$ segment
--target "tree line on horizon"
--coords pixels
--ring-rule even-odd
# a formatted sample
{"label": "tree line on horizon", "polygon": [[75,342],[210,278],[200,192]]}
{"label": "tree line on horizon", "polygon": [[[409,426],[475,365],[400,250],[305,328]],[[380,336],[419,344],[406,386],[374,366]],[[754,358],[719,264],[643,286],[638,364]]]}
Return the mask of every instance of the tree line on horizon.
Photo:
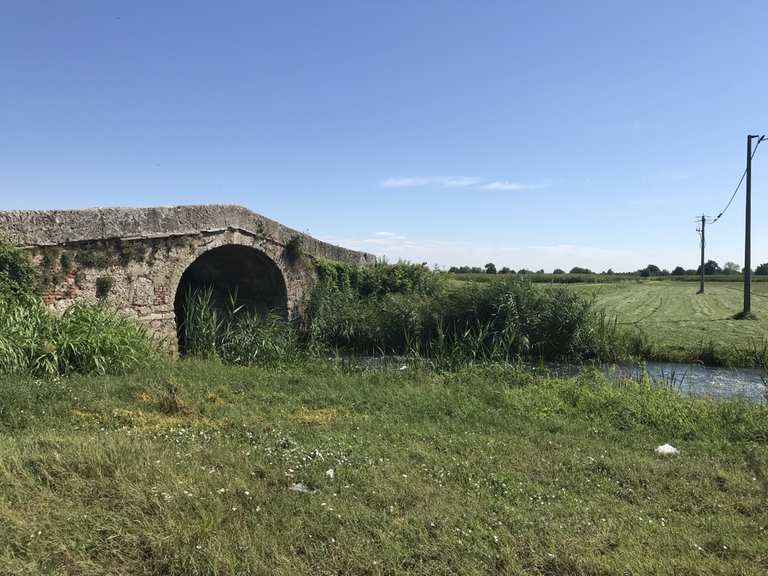
{"label": "tree line on horizon", "polygon": [[[622,275],[648,277],[697,275],[701,274],[701,265],[695,269],[686,269],[681,266],[677,266],[671,271],[659,267],[653,264],[649,264],[644,268],[631,272],[615,272],[610,268],[604,271],[597,273],[588,268],[575,266],[567,272],[557,267],[551,273],[555,275],[563,275],[567,274],[582,275],[598,274],[607,275]],[[534,271],[523,268],[516,271],[505,266],[498,269],[494,263],[490,262],[483,267],[457,266],[451,266],[447,272],[457,274],[545,274],[546,272],[542,269]],[[741,266],[733,262],[727,262],[721,267],[716,260],[708,260],[704,265],[704,275],[734,275],[742,273]],[[753,270],[753,274],[760,276],[768,276],[768,263],[762,263]]]}

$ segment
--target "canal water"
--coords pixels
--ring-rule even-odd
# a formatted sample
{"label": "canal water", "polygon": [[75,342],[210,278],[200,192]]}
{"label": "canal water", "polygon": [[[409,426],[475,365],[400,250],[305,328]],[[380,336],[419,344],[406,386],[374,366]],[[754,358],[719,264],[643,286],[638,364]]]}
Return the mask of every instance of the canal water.
{"label": "canal water", "polygon": [[737,368],[709,367],[697,364],[684,364],[664,362],[649,362],[642,366],[621,365],[602,368],[606,374],[619,377],[639,378],[645,372],[651,380],[668,385],[686,395],[706,396],[719,398],[742,397],[753,400],[768,400],[766,389],[765,373],[761,370],[752,368]]}
{"label": "canal water", "polygon": [[[710,367],[698,364],[691,364],[664,362],[648,362],[643,365],[605,365],[599,367],[602,372],[611,378],[622,379],[638,379],[647,375],[649,379],[661,385],[668,386],[684,395],[703,396],[718,398],[743,398],[756,401],[768,401],[768,392],[766,375],[762,370],[753,368],[738,368]],[[344,358],[344,362],[349,362],[365,369],[381,369],[404,370],[428,361],[405,357],[385,356],[381,357]],[[595,368],[581,365],[548,363],[543,366],[531,366],[532,371],[544,370],[555,376],[564,377],[575,377],[585,370]]]}

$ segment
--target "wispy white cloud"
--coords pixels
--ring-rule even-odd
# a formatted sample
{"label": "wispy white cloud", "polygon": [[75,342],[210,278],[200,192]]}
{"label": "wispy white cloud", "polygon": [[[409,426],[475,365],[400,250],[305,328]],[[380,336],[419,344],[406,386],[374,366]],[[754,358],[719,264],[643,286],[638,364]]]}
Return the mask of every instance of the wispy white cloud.
{"label": "wispy white cloud", "polygon": [[511,181],[493,181],[482,185],[480,189],[487,190],[510,191],[525,191],[541,189],[547,186],[543,184],[528,184]]}
{"label": "wispy white cloud", "polygon": [[444,188],[463,188],[475,185],[483,180],[477,177],[459,176],[412,176],[408,177],[391,177],[384,180],[380,183],[383,188],[402,188],[423,187],[430,186]]}
{"label": "wispy white cloud", "polygon": [[442,185],[447,188],[463,188],[472,186],[476,185],[482,181],[480,178],[474,177],[454,177],[452,178],[446,178],[442,180]]}
{"label": "wispy white cloud", "polygon": [[545,188],[548,184],[529,184],[505,180],[490,181],[479,177],[459,176],[411,176],[407,177],[390,177],[380,182],[381,187],[394,189],[399,188],[429,187],[438,188],[457,188],[461,189],[470,188],[482,190],[511,191],[519,191],[534,190]]}
{"label": "wispy white cloud", "polygon": [[435,179],[428,177],[409,177],[393,178],[391,177],[381,182],[381,186],[385,188],[403,188],[427,186],[434,183]]}

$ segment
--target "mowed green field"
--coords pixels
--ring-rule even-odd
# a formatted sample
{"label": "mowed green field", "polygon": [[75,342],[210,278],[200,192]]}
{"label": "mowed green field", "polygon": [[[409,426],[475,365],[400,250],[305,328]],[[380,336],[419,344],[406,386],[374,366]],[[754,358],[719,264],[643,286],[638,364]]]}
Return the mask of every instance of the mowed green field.
{"label": "mowed green field", "polygon": [[763,351],[768,334],[768,283],[754,283],[752,293],[752,308],[757,320],[735,320],[734,315],[742,309],[743,301],[742,284],[737,282],[713,282],[707,285],[704,294],[697,294],[698,282],[646,281],[593,285],[571,285],[573,289],[595,296],[597,307],[616,317],[621,326],[642,331],[658,349],[661,357],[684,358],[689,352],[710,349],[720,356],[728,355],[743,356],[753,352],[757,354]]}

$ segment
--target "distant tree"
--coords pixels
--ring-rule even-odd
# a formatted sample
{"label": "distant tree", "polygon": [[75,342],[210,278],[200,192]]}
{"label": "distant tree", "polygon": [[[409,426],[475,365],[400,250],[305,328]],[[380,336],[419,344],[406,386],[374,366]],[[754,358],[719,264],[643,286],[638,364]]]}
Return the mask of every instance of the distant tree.
{"label": "distant tree", "polygon": [[[704,266],[704,271],[705,275],[711,275],[718,274],[722,272],[722,270],[717,262],[713,260],[708,260]],[[699,266],[696,271],[696,274],[700,274],[701,270],[701,266]]]}
{"label": "distant tree", "polygon": [[484,266],[486,274],[495,274],[498,272],[494,263],[488,263]]}
{"label": "distant tree", "polygon": [[593,274],[593,273],[590,269],[581,267],[573,267],[570,271],[569,273],[572,274]]}
{"label": "distant tree", "polygon": [[531,274],[532,272],[530,270],[523,268],[518,271],[518,274]]}
{"label": "distant tree", "polygon": [[764,263],[759,265],[755,268],[754,274],[757,275],[764,276],[768,276],[768,263]]}
{"label": "distant tree", "polygon": [[460,269],[459,268],[455,266],[451,266],[448,271],[450,273],[460,273]]}
{"label": "distant tree", "polygon": [[499,270],[500,275],[501,274],[508,274],[512,272],[510,268],[505,266]]}
{"label": "distant tree", "polygon": [[557,268],[553,270],[553,274],[558,275],[565,274],[565,271],[559,268]]}
{"label": "distant tree", "polygon": [[734,262],[728,262],[724,263],[723,270],[723,274],[736,274],[740,273],[741,269],[740,265]]}
{"label": "distant tree", "polygon": [[661,275],[661,269],[657,266],[653,264],[649,264],[644,268],[638,271],[639,275],[644,277],[657,276]]}
{"label": "distant tree", "polygon": [[469,267],[469,272],[472,273],[478,274],[483,272],[483,270],[479,267],[471,267],[470,269]]}
{"label": "distant tree", "polygon": [[613,275],[615,274],[613,270],[610,268],[603,273],[606,275]]}
{"label": "distant tree", "polygon": [[536,271],[537,274],[545,274],[545,272],[543,268]]}
{"label": "distant tree", "polygon": [[671,275],[676,276],[681,276],[686,274],[686,270],[680,266],[676,266],[671,273]]}

